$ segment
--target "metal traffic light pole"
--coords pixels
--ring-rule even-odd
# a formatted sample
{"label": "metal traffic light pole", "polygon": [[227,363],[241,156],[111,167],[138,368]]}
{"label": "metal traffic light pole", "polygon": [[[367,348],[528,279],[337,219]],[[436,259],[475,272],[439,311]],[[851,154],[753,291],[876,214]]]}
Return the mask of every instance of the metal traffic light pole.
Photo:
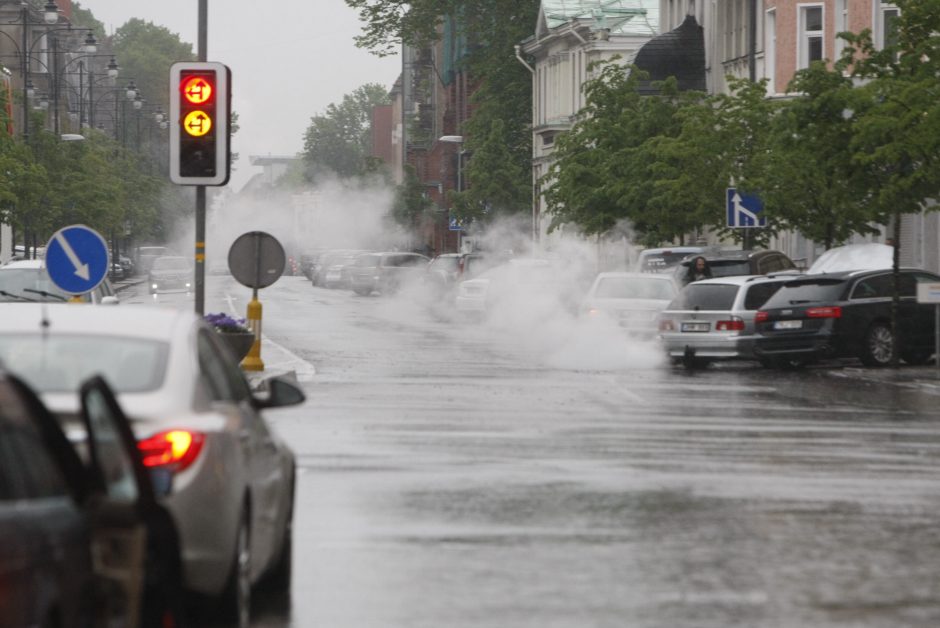
{"label": "metal traffic light pole", "polygon": [[[195,295],[195,312],[200,316],[204,315],[205,303],[205,250],[206,228],[206,185],[196,185],[195,216],[195,275],[194,279]],[[207,61],[207,32],[208,0],[199,0],[198,9],[198,36],[197,61],[203,62]]]}

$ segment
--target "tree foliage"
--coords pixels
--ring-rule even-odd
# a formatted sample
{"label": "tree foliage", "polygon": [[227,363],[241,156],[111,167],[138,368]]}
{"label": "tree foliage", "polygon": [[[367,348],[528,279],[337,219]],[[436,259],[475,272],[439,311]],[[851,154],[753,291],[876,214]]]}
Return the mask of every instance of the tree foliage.
{"label": "tree foliage", "polygon": [[[453,17],[468,44],[466,56],[460,61],[462,70],[467,71],[476,90],[473,94],[471,114],[464,128],[456,130],[467,138],[463,147],[467,155],[464,179],[469,183],[463,193],[454,195],[456,213],[464,219],[485,220],[498,215],[529,211],[532,201],[532,190],[530,185],[531,133],[531,74],[515,57],[514,47],[531,34],[536,22],[540,2],[532,0],[520,2],[513,0],[418,0],[410,2],[395,0],[346,0],[347,5],[357,10],[364,25],[363,34],[357,38],[357,45],[381,55],[392,54],[401,43],[416,47],[424,47],[435,41],[444,16]],[[502,127],[502,133],[493,133],[495,127]]]}
{"label": "tree foliage", "polygon": [[375,163],[370,159],[371,147],[371,129],[372,111],[375,106],[389,104],[388,89],[378,84],[366,84],[345,95],[339,104],[331,103],[323,114],[312,117],[304,138],[304,159],[308,169],[308,177],[313,178],[330,171],[341,177],[346,178],[362,175],[375,170]]}
{"label": "tree foliage", "polygon": [[171,65],[178,61],[195,61],[192,44],[183,42],[177,33],[172,32],[166,28],[137,18],[132,18],[116,30],[113,40],[114,51],[121,68],[121,81],[133,79],[142,95],[148,102],[161,105],[166,112],[169,105],[169,70]]}

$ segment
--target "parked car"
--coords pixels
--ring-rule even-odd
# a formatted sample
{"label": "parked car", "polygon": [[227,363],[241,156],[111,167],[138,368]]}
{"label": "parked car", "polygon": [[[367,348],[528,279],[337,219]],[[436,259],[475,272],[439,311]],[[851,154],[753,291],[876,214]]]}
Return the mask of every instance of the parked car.
{"label": "parked car", "polygon": [[806,274],[815,274],[857,270],[892,269],[893,263],[894,250],[892,246],[876,243],[860,243],[831,248],[818,257],[806,272]]}
{"label": "parked car", "polygon": [[643,337],[655,337],[657,330],[657,316],[675,297],[678,292],[678,287],[672,277],[667,274],[605,272],[599,274],[589,290],[583,306],[584,313],[590,317],[606,317],[617,324],[631,335]]}
{"label": "parked car", "polygon": [[567,290],[560,278],[559,269],[547,259],[515,258],[485,271],[476,277],[459,283],[454,305],[458,313],[477,318],[489,316],[495,312],[505,312],[525,306],[526,314],[550,314],[565,310],[563,295]]}
{"label": "parked car", "polygon": [[463,253],[441,254],[432,259],[425,270],[424,284],[440,296],[453,296],[453,292],[460,282],[471,279],[493,266],[493,257],[477,252],[470,253]]}
{"label": "parked car", "polygon": [[896,338],[891,327],[891,312],[894,280],[892,272],[886,269],[809,275],[791,279],[757,312],[757,340],[754,352],[769,364],[779,366],[797,366],[825,358],[858,358],[865,366],[884,366],[890,364],[894,350],[907,364],[925,364],[934,353],[934,305],[916,303],[917,282],[940,282],[940,276],[921,269],[905,268],[900,271],[900,302]]}
{"label": "parked car", "polygon": [[318,285],[329,288],[341,288],[350,289],[352,286],[352,273],[354,265],[358,257],[364,251],[350,251],[327,255],[322,258],[321,269],[318,275]]}
{"label": "parked car", "polygon": [[317,251],[312,251],[301,254],[299,265],[300,272],[309,280],[313,281],[313,276],[314,268],[323,252]]}
{"label": "parked car", "polygon": [[761,306],[792,277],[788,275],[736,276],[701,280],[685,286],[659,316],[659,335],[666,353],[673,363],[682,363],[688,368],[704,366],[715,360],[755,359],[754,349],[755,335],[755,315]]}
{"label": "parked car", "polygon": [[74,445],[34,392],[22,380],[0,371],[0,584],[0,623],[4,626],[45,626],[61,628],[86,628],[92,626],[180,626],[183,619],[179,541],[172,519],[157,501],[127,420],[106,383],[100,377],[84,383],[78,392],[80,403],[76,421],[81,423],[86,439]]}
{"label": "parked car", "polygon": [[704,256],[710,269],[712,277],[743,276],[750,275],[765,275],[773,273],[790,272],[794,274],[800,273],[797,266],[786,254],[775,250],[726,250],[718,252],[688,255],[674,270],[674,275],[677,281],[682,285],[689,283],[689,273],[696,257]]}
{"label": "parked car", "polygon": [[164,290],[180,289],[190,291],[194,277],[194,269],[189,258],[172,256],[164,256],[156,259],[152,262],[148,275],[148,284],[150,293],[155,294]]}
{"label": "parked car", "polygon": [[264,418],[265,409],[303,402],[303,393],[290,383],[272,377],[267,397],[253,395],[230,349],[203,319],[188,311],[140,306],[116,308],[80,308],[68,305],[0,305],[0,363],[16,365],[19,374],[41,393],[47,405],[69,426],[77,410],[76,383],[92,374],[101,373],[112,385],[131,421],[145,467],[165,477],[168,490],[160,501],[170,512],[180,533],[185,588],[218,599],[220,609],[246,626],[252,585],[268,574],[275,589],[289,588],[295,466],[293,453],[271,430]]}
{"label": "parked car", "polygon": [[[51,280],[45,268],[43,260],[23,260],[11,262],[0,267],[0,302],[66,302],[72,297],[58,288]],[[118,304],[119,300],[109,279],[106,278],[92,291],[79,297],[85,303],[112,305]]]}
{"label": "parked car", "polygon": [[403,285],[419,282],[430,259],[420,254],[404,252],[382,252],[362,254],[358,256],[352,269],[351,276],[351,285],[354,292],[363,296],[367,295],[375,291],[381,294],[391,294],[397,292]]}
{"label": "parked car", "polygon": [[130,278],[136,274],[136,269],[133,261],[128,257],[124,255],[119,255],[119,263],[123,270],[123,274],[124,278]]}
{"label": "parked car", "polygon": [[666,273],[671,271],[691,254],[703,254],[708,249],[698,246],[679,246],[675,247],[650,248],[641,251],[634,267],[637,272],[652,273]]}

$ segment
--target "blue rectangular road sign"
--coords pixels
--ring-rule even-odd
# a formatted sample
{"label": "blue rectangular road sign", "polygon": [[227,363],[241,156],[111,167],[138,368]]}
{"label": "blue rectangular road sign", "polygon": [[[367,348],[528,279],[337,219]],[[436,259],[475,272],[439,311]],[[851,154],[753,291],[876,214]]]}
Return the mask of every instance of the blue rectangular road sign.
{"label": "blue rectangular road sign", "polygon": [[449,223],[448,228],[452,231],[462,231],[463,229],[462,225],[459,222],[456,217],[451,215],[449,219]]}
{"label": "blue rectangular road sign", "polygon": [[766,220],[762,214],[764,207],[762,200],[758,196],[741,194],[734,187],[729,187],[726,192],[727,224],[729,228],[743,228],[766,227]]}

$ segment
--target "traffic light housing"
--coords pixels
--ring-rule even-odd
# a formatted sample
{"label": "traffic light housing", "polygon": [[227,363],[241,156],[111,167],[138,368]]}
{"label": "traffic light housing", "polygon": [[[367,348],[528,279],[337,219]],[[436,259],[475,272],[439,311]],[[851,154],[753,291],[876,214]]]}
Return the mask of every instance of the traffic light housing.
{"label": "traffic light housing", "polygon": [[227,184],[230,174],[230,156],[231,72],[226,65],[215,62],[180,62],[172,65],[170,73],[170,178],[172,182],[183,185],[198,185],[219,186]]}

